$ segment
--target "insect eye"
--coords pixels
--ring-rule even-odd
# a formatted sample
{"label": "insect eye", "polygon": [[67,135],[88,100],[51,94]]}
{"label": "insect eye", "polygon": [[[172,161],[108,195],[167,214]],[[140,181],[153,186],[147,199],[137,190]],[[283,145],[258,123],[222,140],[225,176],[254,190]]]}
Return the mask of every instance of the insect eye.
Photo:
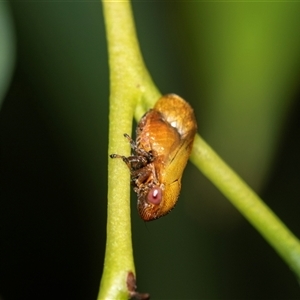
{"label": "insect eye", "polygon": [[152,204],[159,205],[162,200],[162,192],[161,188],[157,187],[155,187],[151,189],[148,194],[147,197],[148,202]]}

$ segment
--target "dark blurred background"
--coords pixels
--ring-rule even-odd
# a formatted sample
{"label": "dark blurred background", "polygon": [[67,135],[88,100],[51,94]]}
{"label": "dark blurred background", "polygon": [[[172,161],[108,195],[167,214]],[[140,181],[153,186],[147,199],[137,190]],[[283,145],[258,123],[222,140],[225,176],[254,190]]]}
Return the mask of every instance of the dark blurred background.
{"label": "dark blurred background", "polygon": [[[96,2],[0,2],[0,96],[3,101],[0,114],[0,300],[27,299],[96,299],[103,266],[106,233],[108,110],[109,87],[106,43],[101,3]],[[300,64],[300,3],[134,2],[133,7],[142,53],[155,82],[162,93],[177,93],[190,102],[195,109],[201,135],[254,189],[296,235],[300,237],[299,138],[300,116]],[[185,172],[180,200],[175,210],[167,217],[145,224],[136,213],[136,196],[132,194],[132,219],[134,251],[139,291],[151,293],[151,299],[300,299],[299,285],[294,275],[275,252],[240,214],[193,165],[189,164]]]}

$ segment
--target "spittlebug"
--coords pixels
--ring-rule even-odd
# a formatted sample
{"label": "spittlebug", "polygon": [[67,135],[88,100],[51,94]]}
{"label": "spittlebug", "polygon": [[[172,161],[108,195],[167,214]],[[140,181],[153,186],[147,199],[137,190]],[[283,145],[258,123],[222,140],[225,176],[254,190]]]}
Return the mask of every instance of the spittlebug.
{"label": "spittlebug", "polygon": [[127,157],[115,154],[110,155],[111,158],[122,158],[129,168],[131,175],[131,183],[138,197],[137,205],[140,216],[143,220],[148,221],[157,219],[169,213],[174,207],[177,201],[181,187],[181,178],[191,152],[195,135],[197,130],[197,125],[193,110],[189,104],[180,97],[174,94],[168,94],[160,98],[156,103],[153,109],[151,109],[142,117],[137,126],[136,133],[136,143],[126,134],[123,135],[129,140],[133,152],[131,156]]}

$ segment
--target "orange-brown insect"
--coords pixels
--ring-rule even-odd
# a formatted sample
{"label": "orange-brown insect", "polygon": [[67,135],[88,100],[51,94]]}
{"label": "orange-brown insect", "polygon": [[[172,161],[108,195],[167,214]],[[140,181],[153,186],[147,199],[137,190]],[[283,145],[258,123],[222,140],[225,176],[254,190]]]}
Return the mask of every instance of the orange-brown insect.
{"label": "orange-brown insect", "polygon": [[131,182],[138,197],[138,210],[142,220],[149,221],[160,218],[170,212],[176,204],[181,188],[181,178],[191,152],[195,135],[197,130],[197,125],[193,110],[187,102],[175,94],[169,94],[160,98],[156,103],[153,109],[150,109],[142,118],[138,124],[136,131],[137,137],[135,143],[127,134],[123,134],[129,141],[134,154],[128,157],[113,154],[109,156],[112,158],[122,158],[129,168],[131,173]]}

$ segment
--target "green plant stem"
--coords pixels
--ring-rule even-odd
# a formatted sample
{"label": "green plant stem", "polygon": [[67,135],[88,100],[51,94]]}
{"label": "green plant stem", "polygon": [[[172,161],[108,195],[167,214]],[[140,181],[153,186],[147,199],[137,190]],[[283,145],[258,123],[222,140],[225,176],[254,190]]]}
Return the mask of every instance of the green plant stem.
{"label": "green plant stem", "polygon": [[[131,153],[128,141],[123,137],[124,133],[131,133],[133,114],[138,121],[142,114],[156,102],[160,95],[152,81],[144,64],[138,44],[129,1],[112,2],[103,0],[103,8],[107,34],[110,72],[110,90],[109,139],[109,153],[115,153],[127,156]],[[266,205],[216,154],[201,138],[197,135],[191,158],[193,162],[237,208],[274,248],[300,279],[300,242]],[[104,267],[98,299],[128,299],[126,280],[129,271],[135,272],[132,248],[130,214],[130,197],[129,173],[127,167],[120,159],[109,160],[108,171],[108,204],[106,249]]]}
{"label": "green plant stem", "polygon": [[191,157],[192,161],[201,171],[232,203],[265,238],[284,260],[300,279],[300,245],[299,241],[272,211],[264,203],[238,175],[224,163],[221,159],[205,142],[201,137],[197,136],[195,140],[193,151]]}
{"label": "green plant stem", "polygon": [[[145,103],[149,99],[149,106],[158,99],[159,94],[150,77],[144,65],[140,52],[135,31],[131,9],[128,1],[117,2],[103,1],[103,6],[107,37],[109,58],[110,78],[110,102],[109,125],[109,154],[115,153],[127,156],[131,155],[128,141],[123,137],[124,132],[130,134],[132,129],[132,121],[134,114],[139,115],[146,108],[140,103]],[[129,171],[125,164],[120,159],[109,160],[108,169],[108,200],[107,223],[107,236],[104,269],[101,281],[98,299],[128,299],[128,293],[126,281],[128,272],[135,272],[133,256],[131,235]],[[147,97],[143,96],[147,90]]]}

